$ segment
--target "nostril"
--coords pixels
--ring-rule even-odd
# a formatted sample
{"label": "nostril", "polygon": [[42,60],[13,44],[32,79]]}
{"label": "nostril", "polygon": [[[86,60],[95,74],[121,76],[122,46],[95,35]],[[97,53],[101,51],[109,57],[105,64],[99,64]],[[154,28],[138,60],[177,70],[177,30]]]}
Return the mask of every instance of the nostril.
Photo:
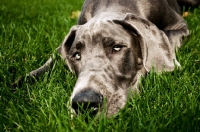
{"label": "nostril", "polygon": [[96,114],[101,106],[102,106],[103,102],[103,96],[100,94],[88,89],[88,90],[83,91],[75,95],[73,99],[72,100],[72,107],[76,112],[76,113],[80,112],[82,113],[89,110],[90,111],[94,114]]}

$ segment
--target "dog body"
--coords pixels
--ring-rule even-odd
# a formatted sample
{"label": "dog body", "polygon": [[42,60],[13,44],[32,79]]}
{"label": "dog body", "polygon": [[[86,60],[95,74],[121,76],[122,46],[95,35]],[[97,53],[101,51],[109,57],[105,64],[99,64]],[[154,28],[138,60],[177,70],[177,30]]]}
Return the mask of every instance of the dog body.
{"label": "dog body", "polygon": [[72,106],[76,111],[78,107],[77,104],[81,104],[88,105],[89,101],[91,109],[98,110],[99,105],[101,106],[103,102],[103,98],[106,98],[106,112],[107,116],[113,115],[125,106],[129,93],[139,91],[138,86],[138,82],[141,75],[145,75],[154,66],[157,71],[170,71],[174,69],[174,62],[179,66],[181,65],[176,61],[175,52],[175,47],[180,47],[182,42],[182,37],[187,36],[189,33],[187,25],[183,19],[178,13],[180,13],[179,7],[176,1],[170,1],[171,3],[165,0],[100,0],[86,0],[82,9],[81,15],[78,20],[78,24],[72,28],[69,34],[65,39],[60,49],[60,53],[64,57],[68,56],[66,60],[69,67],[78,77],[78,78],[71,97]]}
{"label": "dog body", "polygon": [[[78,76],[78,78],[71,97],[71,101],[72,107],[77,113],[78,105],[82,104],[84,108],[88,107],[93,110],[95,114],[102,112],[102,108],[103,102],[105,102],[106,108],[106,114],[108,117],[117,113],[120,109],[124,107],[128,99],[129,93],[135,92],[139,92],[138,86],[139,78],[149,72],[154,67],[157,72],[161,72],[162,70],[171,71],[174,69],[175,65],[180,66],[179,62],[176,60],[175,51],[176,47],[181,47],[183,37],[188,36],[189,32],[187,25],[183,18],[180,16],[181,12],[180,8],[176,0],[85,0],[80,16],[78,20],[78,25],[73,26],[61,45],[59,46],[57,50],[65,60],[70,70]],[[51,57],[42,67],[29,73],[26,77],[32,76],[37,77],[51,68],[53,64],[53,57]],[[14,87],[22,82],[23,78],[21,78],[14,83]]]}

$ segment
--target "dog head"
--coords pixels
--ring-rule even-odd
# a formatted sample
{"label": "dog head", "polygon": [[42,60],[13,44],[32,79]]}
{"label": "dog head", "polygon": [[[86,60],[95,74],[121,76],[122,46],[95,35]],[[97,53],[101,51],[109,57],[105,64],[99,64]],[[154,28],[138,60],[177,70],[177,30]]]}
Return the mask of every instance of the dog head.
{"label": "dog head", "polygon": [[166,35],[153,24],[146,20],[137,17],[131,14],[126,14],[125,18],[120,20],[110,20],[96,21],[91,20],[87,23],[83,25],[73,26],[60,47],[60,52],[63,58],[65,58],[69,69],[78,76],[78,78],[71,96],[71,101],[72,107],[77,113],[78,105],[83,105],[83,108],[89,107],[96,114],[102,112],[102,106],[105,101],[106,113],[108,117],[116,113],[125,106],[127,100],[130,92],[138,92],[138,83],[140,76],[146,74],[153,66],[158,72],[163,70],[170,71],[174,69],[174,62],[179,65],[175,57],[175,52],[172,48]]}

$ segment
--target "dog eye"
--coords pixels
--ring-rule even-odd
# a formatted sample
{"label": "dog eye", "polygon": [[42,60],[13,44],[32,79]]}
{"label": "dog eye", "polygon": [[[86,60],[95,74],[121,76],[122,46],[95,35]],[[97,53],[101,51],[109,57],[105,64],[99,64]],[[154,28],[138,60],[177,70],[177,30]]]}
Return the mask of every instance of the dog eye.
{"label": "dog eye", "polygon": [[113,47],[113,51],[116,52],[120,51],[123,47],[124,46],[116,45],[114,46]]}
{"label": "dog eye", "polygon": [[76,52],[74,55],[74,57],[76,60],[80,60],[81,58],[81,57],[80,53]]}

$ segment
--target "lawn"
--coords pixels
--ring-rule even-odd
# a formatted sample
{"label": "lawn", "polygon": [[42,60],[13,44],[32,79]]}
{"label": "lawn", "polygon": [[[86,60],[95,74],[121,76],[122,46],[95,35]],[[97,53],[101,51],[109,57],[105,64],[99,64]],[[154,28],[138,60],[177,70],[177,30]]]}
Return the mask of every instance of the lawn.
{"label": "lawn", "polygon": [[[76,24],[77,18],[71,18],[72,12],[80,10],[83,0],[36,0],[32,1],[28,0],[0,0],[0,92],[0,131],[44,131],[99,131],[131,131],[129,132],[137,131],[142,132],[153,131],[182,132],[187,131],[191,132],[200,131],[200,68],[200,8],[194,10],[189,12],[189,16],[185,18],[188,23],[191,33],[190,40],[184,42],[184,44],[177,53],[177,57],[183,68],[167,73],[157,74],[153,72],[149,73],[146,78],[141,80],[141,93],[133,98],[127,103],[126,107],[119,112],[117,116],[107,119],[103,118],[99,119],[93,119],[88,117],[87,113],[71,119],[68,109],[67,104],[75,82],[77,78],[68,71],[62,60],[57,60],[52,71],[40,77],[38,81],[34,84],[24,83],[21,89],[14,93],[10,91],[10,84],[19,77],[42,65],[60,44],[69,30],[71,26]],[[88,123],[83,119],[88,118]]]}

